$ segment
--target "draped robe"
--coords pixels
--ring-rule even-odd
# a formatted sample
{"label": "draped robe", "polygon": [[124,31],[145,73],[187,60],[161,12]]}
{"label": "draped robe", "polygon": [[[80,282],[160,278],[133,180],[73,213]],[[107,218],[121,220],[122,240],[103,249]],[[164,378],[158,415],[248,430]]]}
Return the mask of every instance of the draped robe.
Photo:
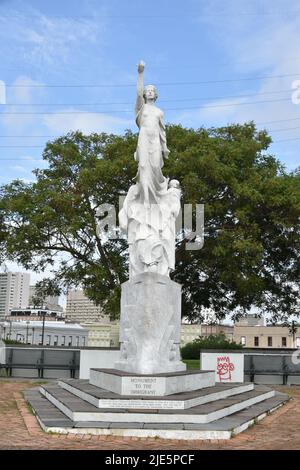
{"label": "draped robe", "polygon": [[148,104],[143,101],[136,110],[136,122],[140,130],[139,133],[137,148],[134,157],[138,164],[138,168],[137,179],[140,185],[141,192],[140,197],[141,201],[149,204],[158,203],[160,196],[164,195],[167,190],[168,180],[163,176],[162,169],[164,164],[163,157],[163,152],[167,151],[165,127],[163,120],[163,113],[159,108],[152,104]]}

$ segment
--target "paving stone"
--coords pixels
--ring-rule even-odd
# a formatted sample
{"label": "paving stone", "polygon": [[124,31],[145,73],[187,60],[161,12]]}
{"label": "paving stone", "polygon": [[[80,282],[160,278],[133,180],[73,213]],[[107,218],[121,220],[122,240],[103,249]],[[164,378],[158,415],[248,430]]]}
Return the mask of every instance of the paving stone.
{"label": "paving stone", "polygon": [[103,428],[107,429],[109,428],[111,423],[107,422],[75,422],[74,425],[75,428]]}
{"label": "paving stone", "polygon": [[109,429],[141,429],[144,427],[144,423],[126,423],[122,422],[118,423],[117,422],[115,423],[110,423]]}
{"label": "paving stone", "polygon": [[143,428],[144,429],[164,430],[182,430],[184,429],[184,425],[180,423],[144,423]]}

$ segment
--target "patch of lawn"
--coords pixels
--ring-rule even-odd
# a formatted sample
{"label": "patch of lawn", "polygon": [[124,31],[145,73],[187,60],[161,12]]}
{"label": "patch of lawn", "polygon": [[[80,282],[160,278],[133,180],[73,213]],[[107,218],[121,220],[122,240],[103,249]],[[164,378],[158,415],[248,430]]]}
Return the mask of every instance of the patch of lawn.
{"label": "patch of lawn", "polygon": [[187,365],[187,369],[200,369],[200,360],[187,359],[183,359],[182,362],[183,362]]}

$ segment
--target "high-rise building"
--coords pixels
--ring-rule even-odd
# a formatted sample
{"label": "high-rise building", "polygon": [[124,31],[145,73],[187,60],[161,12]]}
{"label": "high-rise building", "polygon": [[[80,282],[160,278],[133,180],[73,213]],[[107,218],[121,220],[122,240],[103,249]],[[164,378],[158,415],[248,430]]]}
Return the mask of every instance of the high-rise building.
{"label": "high-rise building", "polygon": [[29,301],[29,296],[30,274],[21,272],[5,272],[0,274],[0,318],[9,315],[10,310],[14,308],[24,308],[28,307]]}
{"label": "high-rise building", "polygon": [[109,324],[110,322],[109,317],[103,314],[101,306],[96,306],[94,302],[87,297],[82,290],[69,290],[67,297],[67,301],[65,317],[67,321],[68,320],[80,323],[85,323],[100,322],[103,324]]}
{"label": "high-rise building", "polygon": [[[59,304],[59,296],[46,296],[43,301],[42,305],[38,305],[37,307],[42,307],[51,310],[63,311],[63,307]],[[30,286],[29,291],[29,306],[34,306],[34,304],[33,300],[36,293],[36,286]]]}

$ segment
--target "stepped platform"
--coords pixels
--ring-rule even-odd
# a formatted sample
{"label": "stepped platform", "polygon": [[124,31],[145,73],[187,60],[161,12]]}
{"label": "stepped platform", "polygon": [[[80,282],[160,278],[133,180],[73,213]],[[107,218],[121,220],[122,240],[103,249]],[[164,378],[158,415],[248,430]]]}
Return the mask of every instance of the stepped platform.
{"label": "stepped platform", "polygon": [[217,384],[209,387],[158,397],[122,395],[92,385],[88,380],[68,379],[63,379],[55,383],[48,384],[25,392],[25,398],[30,404],[42,428],[47,432],[144,437],[156,437],[174,439],[228,439],[241,432],[279,407],[290,399],[287,395],[277,392],[265,386],[248,383]]}

